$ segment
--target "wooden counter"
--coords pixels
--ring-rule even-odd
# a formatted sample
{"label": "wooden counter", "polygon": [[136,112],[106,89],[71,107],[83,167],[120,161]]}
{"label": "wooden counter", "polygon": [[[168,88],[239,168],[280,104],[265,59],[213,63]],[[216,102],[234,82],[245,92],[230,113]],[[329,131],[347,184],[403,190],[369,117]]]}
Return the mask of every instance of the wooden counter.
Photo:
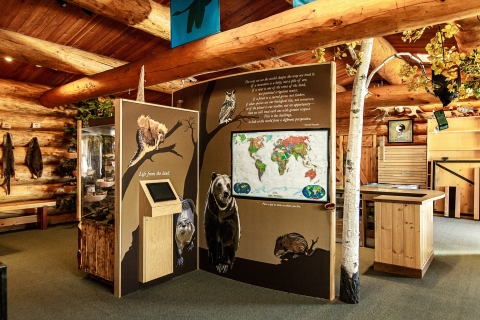
{"label": "wooden counter", "polygon": [[379,194],[371,199],[375,202],[375,256],[374,269],[381,271],[399,274],[417,278],[422,278],[434,257],[433,238],[433,201],[445,197],[444,193],[439,191],[419,189],[404,189],[369,187],[361,187],[361,193]]}

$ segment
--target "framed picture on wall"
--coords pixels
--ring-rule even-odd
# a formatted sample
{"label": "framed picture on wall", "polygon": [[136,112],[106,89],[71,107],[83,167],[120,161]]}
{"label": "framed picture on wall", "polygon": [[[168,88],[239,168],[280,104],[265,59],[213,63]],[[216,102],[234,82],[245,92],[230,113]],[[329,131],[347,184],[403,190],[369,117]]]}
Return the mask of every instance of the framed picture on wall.
{"label": "framed picture on wall", "polygon": [[253,198],[271,200],[311,202],[329,202],[329,129],[313,129],[311,130],[289,130],[232,132],[231,139],[232,161],[232,194],[236,197]]}
{"label": "framed picture on wall", "polygon": [[408,119],[406,120],[392,120],[388,121],[388,143],[413,143],[413,119]]}

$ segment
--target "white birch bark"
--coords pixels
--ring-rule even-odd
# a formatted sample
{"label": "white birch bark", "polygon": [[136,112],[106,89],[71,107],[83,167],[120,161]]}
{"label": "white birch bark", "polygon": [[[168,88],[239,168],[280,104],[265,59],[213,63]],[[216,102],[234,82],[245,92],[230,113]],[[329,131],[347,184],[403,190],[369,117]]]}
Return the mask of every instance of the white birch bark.
{"label": "white birch bark", "polygon": [[[366,85],[373,43],[373,38],[362,40],[361,50],[363,53],[363,62],[358,68],[354,80],[352,100],[350,114],[350,121],[345,171],[344,209],[343,226],[342,265],[351,279],[358,272],[359,256],[359,213],[360,191],[360,168],[364,104],[364,100],[368,90]],[[343,281],[341,281],[340,291],[347,288],[342,288]],[[346,290],[352,292],[352,290],[348,289]]]}

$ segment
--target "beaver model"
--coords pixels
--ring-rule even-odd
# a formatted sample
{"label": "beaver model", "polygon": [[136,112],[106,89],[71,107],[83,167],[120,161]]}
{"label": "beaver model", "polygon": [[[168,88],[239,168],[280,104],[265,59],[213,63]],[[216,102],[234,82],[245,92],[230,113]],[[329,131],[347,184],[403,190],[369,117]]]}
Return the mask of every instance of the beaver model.
{"label": "beaver model", "polygon": [[240,232],[240,222],[238,212],[238,208],[234,197],[232,197],[232,191],[231,178],[224,174],[217,174],[212,171],[211,181],[206,200],[204,216],[204,224],[206,241],[208,249],[208,259],[210,264],[214,265],[219,273],[223,273],[232,268],[235,260],[235,254],[239,246]]}
{"label": "beaver model", "polygon": [[283,260],[291,255],[293,259],[301,255],[311,256],[317,249],[312,249],[314,245],[318,240],[318,236],[315,242],[313,239],[311,245],[309,249],[306,239],[300,234],[296,233],[291,233],[284,235],[277,238],[274,251],[274,255],[278,257]]}

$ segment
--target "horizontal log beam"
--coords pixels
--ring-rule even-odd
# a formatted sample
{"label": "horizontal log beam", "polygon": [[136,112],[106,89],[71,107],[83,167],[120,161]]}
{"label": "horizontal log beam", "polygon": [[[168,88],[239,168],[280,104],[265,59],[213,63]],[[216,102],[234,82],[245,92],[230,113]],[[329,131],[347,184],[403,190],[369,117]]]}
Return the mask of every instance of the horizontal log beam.
{"label": "horizontal log beam", "polygon": [[[60,149],[57,147],[40,146],[41,148],[42,158],[44,165],[51,164],[58,164],[60,158],[62,158],[65,153],[65,149]],[[26,155],[28,147],[22,147],[16,146],[14,155],[15,157],[15,164],[18,165],[25,163]],[[3,163],[3,148],[0,148],[0,163]]]}
{"label": "horizontal log beam", "polygon": [[[128,64],[127,61],[120,60],[82,50],[72,47],[62,45],[31,37],[14,32],[0,29],[0,55],[6,55],[23,62],[61,71],[69,73],[78,74],[91,75],[113,69],[120,66]],[[171,94],[174,91],[180,89],[184,86],[188,86],[193,83],[187,82],[182,83],[181,79],[172,81],[147,87],[147,89]],[[51,88],[45,87],[36,98],[40,97],[44,92]],[[31,94],[35,95],[38,91],[32,91]],[[38,85],[40,90],[42,86]]]}
{"label": "horizontal log beam", "polygon": [[313,2],[234,29],[219,33],[111,70],[75,81],[48,91],[39,99],[43,106],[52,107],[104,95],[123,91],[136,87],[141,67],[145,65],[146,75],[146,86],[189,77],[199,74],[227,69],[244,64],[314,49],[318,47],[328,47],[365,38],[381,36],[404,29],[411,29],[457,19],[463,19],[480,14],[480,4],[473,1],[468,2],[427,0],[420,2],[413,0],[406,0],[400,3],[394,0],[383,0],[380,6],[378,0],[367,0],[360,2],[353,0],[327,0]]}
{"label": "horizontal log beam", "polygon": [[[75,74],[93,75],[102,72],[113,69],[120,66],[128,64],[128,62],[93,53],[75,48],[54,43],[31,37],[10,31],[0,29],[0,55],[6,55],[23,62]],[[171,94],[175,91],[194,84],[196,81],[178,80],[174,80],[146,87],[146,89]],[[238,68],[248,71],[255,71],[288,66],[291,65],[287,62],[277,58],[244,65]],[[31,91],[31,95],[37,99],[46,91],[51,88],[39,86],[40,92],[37,96],[38,90]],[[338,86],[337,91],[345,91],[344,87]]]}
{"label": "horizontal log beam", "polygon": [[[363,125],[363,131],[365,135],[365,132],[374,133],[380,136],[384,136],[388,135],[388,123],[379,123],[377,124]],[[415,123],[413,129],[414,135],[427,135],[427,123]],[[349,123],[348,119],[342,119],[343,121],[337,121],[337,132],[344,132],[348,135],[349,127]],[[398,119],[392,118],[389,120],[396,120]]]}
{"label": "horizontal log beam", "polygon": [[121,0],[66,0],[66,2],[72,3],[96,13],[103,15],[132,27],[142,30],[153,35],[170,41],[170,7],[159,4],[152,0],[137,0],[133,2]]}
{"label": "horizontal log beam", "polygon": [[[371,65],[373,69],[382,64],[386,59],[395,54],[398,53],[395,49],[387,40],[382,37],[376,37],[373,44],[372,51],[370,66]],[[398,74],[402,67],[406,62],[402,60],[398,59],[393,59],[388,62],[381,68],[378,70],[378,74],[390,84],[402,84],[401,78]]]}
{"label": "horizontal log beam", "polygon": [[[41,105],[38,99],[43,93],[52,87],[35,84],[3,79],[0,79],[0,92],[2,93],[0,96],[0,112],[5,112],[6,116],[11,112],[25,114],[34,114],[38,116],[68,117],[72,117],[76,115],[77,111],[73,105],[62,106],[54,108],[46,108]],[[4,119],[4,118],[3,113],[0,118]]]}
{"label": "horizontal log beam", "polygon": [[[33,126],[34,123],[40,125],[40,128],[34,130],[30,133],[34,134],[35,130],[50,131],[62,131],[65,126],[73,127],[76,121],[73,116],[69,117],[58,117],[38,116],[35,114],[25,114],[10,112],[7,115],[0,119],[0,123],[8,123],[12,129],[19,130],[32,130]],[[39,105],[40,108],[46,108],[40,105]]]}
{"label": "horizontal log beam", "polygon": [[[50,108],[46,108],[37,101],[27,100],[23,100],[16,98],[11,99],[1,96],[0,97],[0,112],[16,113],[21,114],[30,114],[34,113],[39,116],[53,116],[62,117],[64,116],[73,117],[77,114],[77,110],[73,109],[66,109],[62,107]],[[3,120],[3,114],[2,117]]]}
{"label": "horizontal log beam", "polygon": [[43,93],[52,87],[38,84],[21,82],[10,80],[0,79],[0,91],[3,97],[7,97],[11,99],[17,98],[25,101],[36,102],[38,103],[38,99]]}
{"label": "horizontal log beam", "polygon": [[[54,171],[57,165],[44,165],[42,177],[37,178],[33,178],[32,174],[29,169],[25,164],[24,166],[25,161],[22,162],[24,163],[15,165],[15,177],[11,181],[12,185],[14,183],[17,185],[33,185],[58,182],[63,182],[70,181],[73,179],[70,177],[61,177],[55,174]],[[0,178],[0,184],[3,184],[5,178]]]}
{"label": "horizontal log beam", "polygon": [[13,137],[13,142],[15,147],[27,147],[33,137],[37,137],[40,147],[44,146],[55,147],[65,147],[68,145],[69,141],[65,136],[63,132],[57,132],[35,131],[34,133],[27,131],[20,131],[0,129],[0,136],[2,137],[6,132],[10,132]]}
{"label": "horizontal log beam", "polygon": [[0,187],[0,203],[7,203],[15,201],[20,201],[40,199],[51,199],[60,196],[64,195],[63,182],[57,183],[46,184],[32,185],[16,185],[14,181],[11,181],[11,191],[10,195],[6,196],[6,185]]}
{"label": "horizontal log beam", "polygon": [[459,51],[467,54],[471,53],[474,49],[478,49],[480,46],[480,21],[477,16],[457,21],[455,22],[460,25],[460,31],[454,35],[456,40]]}
{"label": "horizontal log beam", "polygon": [[[372,94],[371,96],[365,99],[364,112],[364,116],[369,116],[372,111],[377,107],[396,106],[421,106],[421,109],[425,112],[429,112],[443,107],[443,106],[439,99],[428,93],[422,89],[417,93],[407,90],[406,85],[389,85],[391,86],[372,87],[368,89]],[[337,118],[349,118],[350,112],[352,92],[350,90],[346,92],[338,93],[336,96],[337,108]],[[459,101],[462,106],[468,106],[476,108],[480,108],[480,100],[476,100],[473,96],[471,98]],[[375,115],[379,113],[379,111],[375,111]]]}

